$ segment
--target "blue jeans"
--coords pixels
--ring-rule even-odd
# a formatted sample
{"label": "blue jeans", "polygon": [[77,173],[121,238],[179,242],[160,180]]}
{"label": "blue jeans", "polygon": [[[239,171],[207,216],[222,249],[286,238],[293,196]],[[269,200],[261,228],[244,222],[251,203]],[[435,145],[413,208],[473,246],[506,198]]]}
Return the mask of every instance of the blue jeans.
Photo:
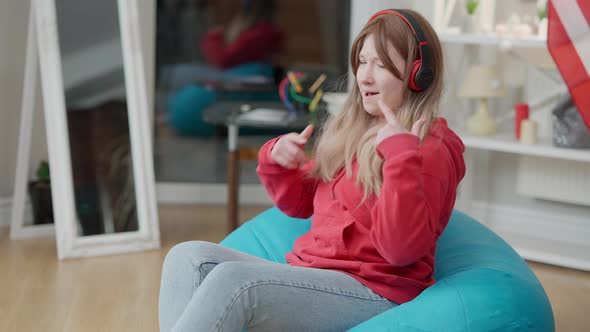
{"label": "blue jeans", "polygon": [[259,258],[213,243],[201,241],[192,241],[179,244],[172,248],[165,259],[162,275],[159,306],[160,328],[161,332],[179,331],[240,331],[244,329],[251,331],[344,331],[398,305],[387,300],[345,273],[330,270],[296,267]]}

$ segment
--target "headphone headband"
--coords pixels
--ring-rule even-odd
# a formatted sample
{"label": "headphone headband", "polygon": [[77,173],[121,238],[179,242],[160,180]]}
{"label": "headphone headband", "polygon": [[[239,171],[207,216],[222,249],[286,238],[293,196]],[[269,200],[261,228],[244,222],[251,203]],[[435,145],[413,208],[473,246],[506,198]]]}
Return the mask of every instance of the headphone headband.
{"label": "headphone headband", "polygon": [[412,75],[410,79],[410,89],[417,91],[421,91],[429,87],[434,79],[434,73],[432,69],[428,41],[420,25],[413,15],[405,10],[399,9],[387,9],[378,12],[371,16],[368,22],[370,22],[381,15],[392,14],[401,18],[411,29],[416,39],[418,46],[419,56],[418,63],[413,64]]}

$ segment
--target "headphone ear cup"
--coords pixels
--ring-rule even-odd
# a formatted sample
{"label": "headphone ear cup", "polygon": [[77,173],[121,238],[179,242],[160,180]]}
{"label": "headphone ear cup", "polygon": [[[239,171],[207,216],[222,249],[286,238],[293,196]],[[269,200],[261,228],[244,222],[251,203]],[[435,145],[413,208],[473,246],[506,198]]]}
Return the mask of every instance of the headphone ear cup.
{"label": "headphone ear cup", "polygon": [[418,75],[420,70],[421,70],[422,65],[422,61],[420,58],[419,60],[415,60],[412,64],[412,65],[409,82],[409,88],[414,91],[420,91],[422,90],[417,84],[418,79],[419,81]]}

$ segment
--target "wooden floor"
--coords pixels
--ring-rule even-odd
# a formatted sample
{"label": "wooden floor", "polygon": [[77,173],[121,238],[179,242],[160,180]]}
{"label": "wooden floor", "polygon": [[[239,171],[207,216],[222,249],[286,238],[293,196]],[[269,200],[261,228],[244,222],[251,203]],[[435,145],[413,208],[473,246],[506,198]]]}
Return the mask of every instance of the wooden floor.
{"label": "wooden floor", "polygon": [[[10,241],[7,234],[9,230],[0,228],[0,327],[0,331],[14,332],[55,331],[78,332],[83,331],[158,331],[157,308],[159,282],[162,262],[166,252],[175,244],[183,241],[196,239],[217,242],[225,237],[225,207],[172,206],[168,205],[160,208],[162,250],[131,254],[63,261],[57,261],[54,239],[50,238],[32,240]],[[532,267],[544,286],[551,301],[556,319],[557,331],[588,331],[590,324],[590,273],[531,263]],[[240,211],[240,220],[247,220],[266,208],[248,207]]]}

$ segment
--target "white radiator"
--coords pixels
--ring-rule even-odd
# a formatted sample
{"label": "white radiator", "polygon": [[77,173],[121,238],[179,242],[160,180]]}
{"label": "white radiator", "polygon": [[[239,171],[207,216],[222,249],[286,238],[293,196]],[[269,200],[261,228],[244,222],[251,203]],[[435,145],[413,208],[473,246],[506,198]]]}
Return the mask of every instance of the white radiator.
{"label": "white radiator", "polygon": [[567,161],[558,159],[528,156],[523,156],[519,159],[517,183],[517,192],[522,195],[537,198],[561,202],[585,205],[590,207],[590,163],[574,161]]}

